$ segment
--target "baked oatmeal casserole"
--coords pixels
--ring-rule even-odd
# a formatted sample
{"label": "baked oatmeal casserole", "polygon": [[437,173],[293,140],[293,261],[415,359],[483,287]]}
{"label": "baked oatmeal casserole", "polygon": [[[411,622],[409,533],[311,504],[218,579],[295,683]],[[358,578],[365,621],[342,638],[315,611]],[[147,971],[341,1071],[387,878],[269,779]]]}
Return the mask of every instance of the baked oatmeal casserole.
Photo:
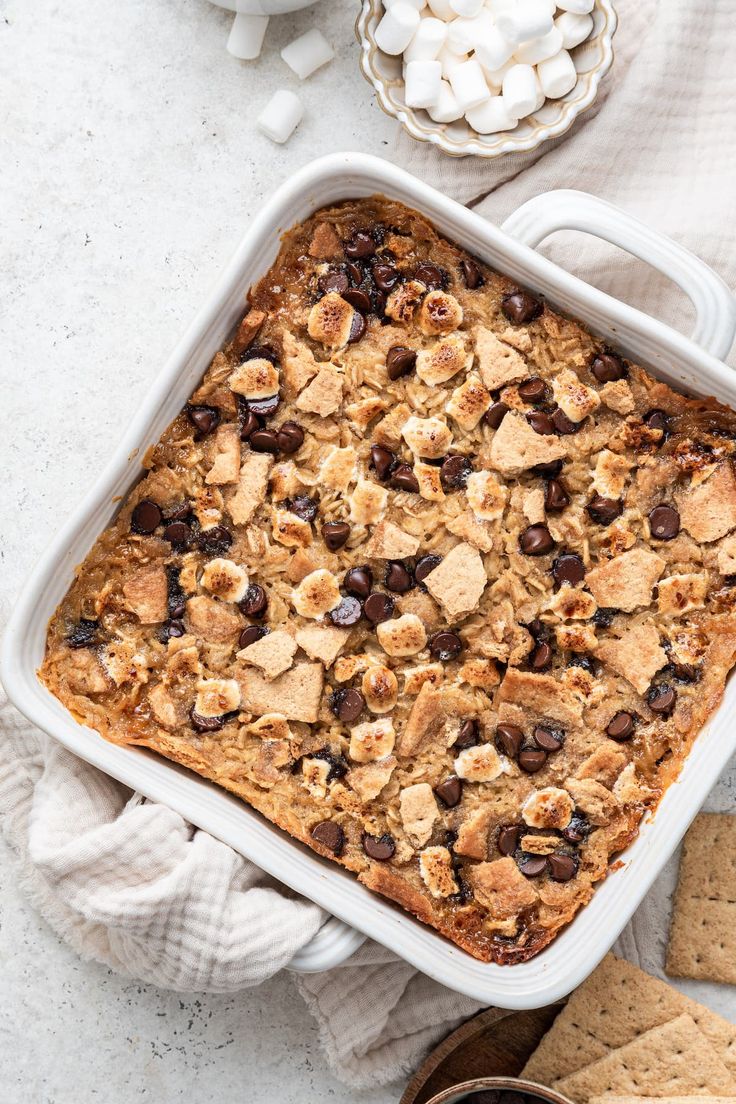
{"label": "baked oatmeal casserole", "polygon": [[581,327],[438,235],[423,216],[376,196],[323,209],[287,234],[273,268],[249,294],[248,308],[232,341],[216,355],[199,388],[145,459],[146,473],[85,560],[51,623],[40,677],[76,718],[116,743],[145,745],[229,789],[286,831],[485,961],[516,964],[538,953],[574,915],[675,776],[694,738],[718,703],[736,653],[736,482],[732,465],[736,415],[714,401],[687,399],[625,360]]}

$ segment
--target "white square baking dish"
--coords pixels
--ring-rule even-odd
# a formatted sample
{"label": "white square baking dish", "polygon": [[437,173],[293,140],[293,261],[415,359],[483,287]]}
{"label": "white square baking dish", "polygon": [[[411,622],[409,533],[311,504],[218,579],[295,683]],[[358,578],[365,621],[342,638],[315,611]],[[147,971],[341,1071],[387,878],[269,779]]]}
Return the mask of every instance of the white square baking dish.
{"label": "white square baking dish", "polygon": [[[479,962],[395,906],[362,887],[352,875],[303,847],[222,789],[143,749],[116,747],[76,722],[35,677],[43,654],[47,622],[71,582],[75,568],[115,513],[117,503],[140,476],[139,458],[175,416],[240,317],[246,290],[266,271],[278,252],[280,233],[327,203],[380,192],[420,210],[451,238],[517,281],[546,295],[553,305],[580,319],[667,382],[695,394],[711,395],[736,407],[736,377],[716,358],[726,356],[736,329],[736,304],[723,283],[695,257],[608,205],[577,192],[548,193],[525,205],[500,229],[385,161],[357,154],[338,154],[312,162],[283,185],[252,221],[234,257],[157,380],[92,493],[65,526],[34,571],[13,614],[3,642],[1,671],[10,700],[33,722],[79,756],[152,799],[164,802],[339,919],[331,920],[292,966],[317,971],[345,959],[367,934],[446,986],[485,1002],[516,1010],[554,1002],[580,983],[606,953],[669,857],[736,747],[736,729],[729,720],[736,701],[736,681],[730,679],[721,708],[700,735],[682,771],[621,862],[564,933],[530,962],[505,967]],[[678,282],[694,302],[698,319],[693,341],[585,284],[528,248],[562,227],[594,233],[637,254]]]}

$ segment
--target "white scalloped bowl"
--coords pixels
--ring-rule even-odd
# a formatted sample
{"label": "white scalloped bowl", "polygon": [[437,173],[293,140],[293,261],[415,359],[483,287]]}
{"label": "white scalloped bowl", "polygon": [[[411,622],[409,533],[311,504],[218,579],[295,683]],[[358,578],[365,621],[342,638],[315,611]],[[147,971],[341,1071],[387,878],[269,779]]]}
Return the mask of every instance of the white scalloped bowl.
{"label": "white scalloped bowl", "polygon": [[566,96],[556,100],[547,100],[540,110],[518,123],[513,130],[491,135],[479,135],[464,119],[448,124],[434,122],[426,111],[406,107],[401,58],[385,54],[375,43],[375,31],[383,13],[383,0],[363,0],[362,10],[356,22],[356,35],[361,45],[360,64],[365,79],[374,87],[380,107],[390,116],[397,118],[413,138],[434,145],[450,156],[459,157],[471,155],[490,158],[509,153],[531,151],[545,141],[563,135],[578,117],[594,103],[602,79],[611,67],[614,58],[612,42],[618,20],[611,0],[596,0],[593,12],[594,26],[590,38],[571,51],[578,77],[576,85]]}

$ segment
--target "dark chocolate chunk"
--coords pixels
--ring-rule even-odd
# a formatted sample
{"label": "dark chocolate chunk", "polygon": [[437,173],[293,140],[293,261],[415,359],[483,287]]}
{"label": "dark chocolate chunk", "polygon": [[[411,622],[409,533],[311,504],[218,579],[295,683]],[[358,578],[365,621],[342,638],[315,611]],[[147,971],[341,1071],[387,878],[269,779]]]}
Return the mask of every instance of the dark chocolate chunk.
{"label": "dark chocolate chunk", "polygon": [[411,373],[415,366],[417,355],[416,351],[404,346],[395,346],[388,350],[386,358],[387,373],[390,380],[394,381]]}
{"label": "dark chocolate chunk", "polygon": [[242,649],[246,648],[257,641],[268,635],[269,630],[265,626],[251,625],[242,630],[239,639],[239,648]]}
{"label": "dark chocolate chunk", "polygon": [[198,732],[202,733],[218,731],[223,727],[225,720],[225,716],[207,717],[203,717],[192,707],[190,714],[190,720],[193,728]]}
{"label": "dark chocolate chunk", "polygon": [[249,439],[249,443],[252,450],[261,453],[270,453],[274,454],[278,453],[280,448],[279,441],[279,433],[271,429],[258,429],[251,433]]}
{"label": "dark chocolate chunk", "polygon": [[547,483],[545,490],[545,510],[552,513],[564,510],[570,503],[570,499],[562,483],[556,479],[550,479]]}
{"label": "dark chocolate chunk", "polygon": [[364,610],[366,618],[373,624],[378,624],[391,619],[394,611],[394,600],[390,595],[383,592],[375,591],[366,598],[364,605]]}
{"label": "dark chocolate chunk", "polygon": [[591,371],[597,381],[601,383],[611,382],[623,379],[627,375],[626,367],[622,359],[614,353],[609,352],[605,352],[595,356],[590,364]]}
{"label": "dark chocolate chunk", "polygon": [[458,805],[462,797],[462,781],[457,777],[453,775],[447,778],[435,787],[434,792],[443,804],[448,808],[453,808]]}
{"label": "dark chocolate chunk", "polygon": [[649,690],[647,696],[647,701],[650,708],[655,714],[666,717],[672,713],[675,707],[677,699],[677,693],[675,689],[666,683],[662,683],[652,686]]}
{"label": "dark chocolate chunk", "polygon": [[586,508],[589,515],[595,522],[601,525],[608,526],[622,513],[623,507],[623,503],[619,500],[610,499],[596,494],[590,501]]}
{"label": "dark chocolate chunk", "polygon": [[317,514],[319,504],[318,499],[305,495],[300,495],[291,500],[289,506],[290,511],[302,520],[311,523],[315,518]]}
{"label": "dark chocolate chunk", "polygon": [[537,747],[549,754],[559,751],[564,742],[564,735],[558,731],[542,725],[537,725],[534,729],[532,735],[533,740]]}
{"label": "dark chocolate chunk", "polygon": [[518,757],[519,766],[527,773],[535,773],[542,769],[545,765],[547,760],[547,753],[540,748],[532,747],[526,747],[521,750]]}
{"label": "dark chocolate chunk", "polygon": [[503,419],[509,408],[505,403],[499,401],[492,404],[483,417],[484,423],[494,430],[498,429]]}
{"label": "dark chocolate chunk", "polygon": [[440,630],[433,635],[430,639],[429,644],[430,653],[434,658],[444,662],[450,661],[456,658],[461,652],[463,647],[461,638],[455,633],[448,630]]}
{"label": "dark chocolate chunk", "polygon": [[473,260],[469,258],[464,258],[461,263],[462,270],[465,284],[468,289],[474,290],[482,286],[485,282],[480,266]]}
{"label": "dark chocolate chunk", "polygon": [[342,298],[352,306],[356,310],[362,314],[366,314],[370,312],[371,308],[371,302],[370,298],[366,292],[358,288],[352,288],[342,293]]}
{"label": "dark chocolate chunk", "polygon": [[150,499],[143,499],[133,509],[131,517],[131,532],[142,535],[148,535],[154,532],[162,520],[162,512],[157,503]]}
{"label": "dark chocolate chunk", "polygon": [[532,651],[529,658],[529,664],[532,670],[537,671],[544,671],[550,667],[553,653],[550,644],[545,641],[541,641]]}
{"label": "dark chocolate chunk", "polygon": [[499,827],[496,843],[499,851],[505,857],[512,856],[518,848],[520,842],[522,831],[521,827],[516,825],[508,825]]}
{"label": "dark chocolate chunk", "polygon": [[313,839],[329,850],[338,857],[342,854],[345,842],[345,837],[342,828],[334,821],[327,820],[319,823],[314,826],[311,831],[311,835]]}
{"label": "dark chocolate chunk", "polygon": [[564,412],[561,408],[557,407],[552,414],[551,418],[554,431],[560,435],[572,435],[578,432],[583,425],[583,421],[577,423],[571,420]]}
{"label": "dark chocolate chunk", "polygon": [[353,688],[339,688],[330,696],[329,705],[332,712],[338,719],[348,723],[354,722],[360,715],[365,705],[365,700],[361,692]]}
{"label": "dark chocolate chunk", "polygon": [[250,410],[246,410],[242,422],[240,436],[242,440],[248,440],[255,431],[263,427],[259,418]]}
{"label": "dark chocolate chunk", "polygon": [[429,290],[436,290],[445,287],[447,283],[447,275],[443,269],[432,263],[424,262],[418,266],[414,274],[414,279],[426,285]]}
{"label": "dark chocolate chunk", "polygon": [[387,263],[380,262],[373,264],[372,271],[372,276],[377,288],[382,292],[390,292],[400,279],[400,272],[392,265]]}
{"label": "dark chocolate chunk", "polygon": [[549,553],[554,547],[555,543],[547,526],[543,524],[531,525],[521,533],[519,539],[519,546],[522,553],[531,556],[540,556]]}
{"label": "dark chocolate chunk", "polygon": [[528,422],[537,434],[544,435],[553,435],[555,431],[554,425],[550,416],[542,411],[534,411],[527,413],[526,417]]}
{"label": "dark chocolate chunk", "polygon": [[578,868],[578,861],[574,856],[563,853],[558,853],[547,856],[551,878],[557,882],[566,882],[570,880],[577,874]]}
{"label": "dark chocolate chunk", "polygon": [[344,251],[347,256],[352,259],[365,259],[374,255],[376,251],[376,245],[372,236],[368,233],[364,231],[356,231],[348,241],[344,243]]}
{"label": "dark chocolate chunk", "polygon": [[528,324],[537,318],[544,311],[543,303],[529,292],[522,290],[518,290],[504,297],[502,304],[502,311],[506,318],[515,325]]}
{"label": "dark chocolate chunk", "polygon": [[526,877],[531,878],[540,876],[546,872],[548,868],[548,860],[546,856],[541,856],[529,854],[525,854],[519,864],[519,869]]}
{"label": "dark chocolate chunk", "polygon": [[442,561],[442,556],[435,554],[429,554],[422,557],[417,561],[414,572],[415,578],[418,583],[423,583],[427,577]]}
{"label": "dark chocolate chunk", "polygon": [[558,584],[562,585],[563,583],[573,585],[581,583],[585,577],[585,566],[580,556],[574,553],[565,553],[554,560],[552,567],[552,573],[554,578]]}
{"label": "dark chocolate chunk", "polygon": [[499,724],[496,729],[495,737],[495,741],[497,749],[507,756],[515,759],[519,754],[523,745],[524,735],[520,728],[511,724]]}
{"label": "dark chocolate chunk", "polygon": [[634,723],[634,719],[631,713],[627,711],[618,711],[610,721],[606,729],[607,735],[611,738],[618,741],[624,741],[629,739],[633,735],[635,727]]}
{"label": "dark chocolate chunk", "polygon": [[261,399],[255,399],[248,400],[248,408],[250,412],[262,418],[267,418],[273,415],[280,405],[280,396],[277,394]]}
{"label": "dark chocolate chunk", "polygon": [[193,536],[190,526],[183,521],[174,521],[167,525],[163,532],[163,539],[170,542],[174,551],[184,551],[189,545]]}
{"label": "dark chocolate chunk", "polygon": [[328,615],[332,623],[339,627],[352,627],[360,621],[363,612],[360,600],[353,596],[349,595],[343,597],[339,605],[334,609],[330,611]]}
{"label": "dark chocolate chunk", "polygon": [[203,436],[207,435],[216,429],[220,422],[220,413],[218,409],[214,407],[202,405],[194,406],[190,405],[186,407],[186,412],[190,420],[197,431],[198,436]]}
{"label": "dark chocolate chunk", "polygon": [[285,454],[292,454],[300,448],[304,440],[304,432],[301,426],[297,423],[293,421],[286,421],[277,429],[277,442],[279,450]]}
{"label": "dark chocolate chunk", "polygon": [[408,464],[400,464],[392,473],[390,479],[390,485],[396,489],[411,493],[419,493],[419,484],[417,478],[412,469]]}
{"label": "dark chocolate chunk", "polygon": [[395,593],[404,593],[410,590],[414,584],[413,577],[403,563],[396,561],[391,561],[387,564],[384,582],[386,587],[391,591]]}
{"label": "dark chocolate chunk", "polygon": [[261,618],[265,613],[268,606],[268,598],[265,590],[260,584],[250,584],[244,596],[238,603],[239,608],[244,615],[253,618]]}
{"label": "dark chocolate chunk", "polygon": [[473,470],[472,463],[465,455],[451,455],[444,460],[440,471],[442,486],[447,492],[463,488],[467,483],[468,478]]}
{"label": "dark chocolate chunk", "polygon": [[370,858],[377,861],[387,861],[391,859],[395,852],[395,842],[393,838],[389,833],[385,833],[378,837],[373,836],[365,832],[362,837],[362,844],[365,854]]}
{"label": "dark chocolate chunk", "polygon": [[460,727],[458,734],[452,746],[460,751],[476,745],[479,743],[480,735],[479,726],[477,720],[469,719],[464,721]]}
{"label": "dark chocolate chunk", "polygon": [[201,531],[197,534],[197,546],[203,553],[214,557],[224,555],[231,545],[233,541],[233,535],[225,526],[217,525]]}
{"label": "dark chocolate chunk", "polygon": [[533,377],[528,380],[524,381],[519,384],[517,389],[520,397],[525,402],[532,404],[538,404],[544,402],[547,398],[549,394],[549,388],[545,381],[540,377]]}
{"label": "dark chocolate chunk", "polygon": [[322,526],[322,534],[325,544],[329,550],[335,552],[344,546],[348,539],[351,531],[349,524],[345,522],[328,522]]}
{"label": "dark chocolate chunk", "polygon": [[650,531],[653,538],[666,541],[674,539],[680,533],[680,516],[678,511],[671,506],[662,504],[653,508],[649,514]]}
{"label": "dark chocolate chunk", "polygon": [[372,445],[370,452],[371,458],[370,465],[376,473],[378,479],[385,482],[389,477],[396,463],[396,456],[392,451],[382,446],[376,445]]}
{"label": "dark chocolate chunk", "polygon": [[363,337],[366,331],[366,323],[364,315],[358,311],[354,311],[350,332],[348,339],[348,344],[355,344]]}
{"label": "dark chocolate chunk", "polygon": [[348,592],[360,598],[367,598],[371,591],[373,581],[372,570],[367,566],[353,568],[346,573],[343,581],[343,585]]}
{"label": "dark chocolate chunk", "polygon": [[348,276],[345,272],[337,270],[332,270],[319,277],[318,282],[318,288],[323,294],[334,293],[341,295],[350,287]]}

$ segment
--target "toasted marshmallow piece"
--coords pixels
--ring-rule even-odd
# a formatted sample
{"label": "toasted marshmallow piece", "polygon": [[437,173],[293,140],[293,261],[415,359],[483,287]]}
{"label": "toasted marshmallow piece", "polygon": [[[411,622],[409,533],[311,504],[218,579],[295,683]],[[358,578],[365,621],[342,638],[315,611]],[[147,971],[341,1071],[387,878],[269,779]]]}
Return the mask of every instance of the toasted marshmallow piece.
{"label": "toasted marshmallow piece", "polygon": [[395,674],[391,669],[382,665],[371,666],[364,674],[361,683],[361,689],[368,708],[372,713],[381,714],[390,712],[396,705],[398,698],[398,682]]}
{"label": "toasted marshmallow piece", "polygon": [[449,123],[460,119],[464,113],[457,100],[447,80],[442,79],[440,83],[440,89],[435,103],[427,109],[430,116],[434,121],[441,123]]}
{"label": "toasted marshmallow piece", "polygon": [[233,56],[243,60],[252,60],[259,57],[269,20],[268,16],[237,13],[233,22],[227,44],[227,50]]}
{"label": "toasted marshmallow piece", "polygon": [[439,290],[432,290],[426,296],[421,305],[418,316],[418,324],[423,333],[427,335],[436,335],[449,334],[460,326],[463,320],[463,310],[459,302],[452,294]]}
{"label": "toasted marshmallow piece", "polygon": [[538,94],[535,71],[531,65],[515,64],[508,71],[503,80],[503,102],[509,114],[517,120],[523,118],[534,110],[537,102]]}
{"label": "toasted marshmallow piece", "polygon": [[330,292],[312,307],[308,319],[308,332],[310,337],[324,345],[336,349],[341,348],[348,344],[353,329],[355,309],[335,292]]}
{"label": "toasted marshmallow piece", "polygon": [[497,25],[502,34],[510,41],[516,45],[538,38],[546,34],[553,26],[553,11],[547,0],[517,0],[516,4],[507,11],[499,12],[496,18]]}
{"label": "toasted marshmallow piece", "polygon": [[600,405],[600,398],[597,392],[583,383],[575,372],[570,369],[564,368],[555,377],[552,382],[553,391],[555,400],[564,413],[571,421],[578,423],[594,412]]}
{"label": "toasted marshmallow piece", "polygon": [[454,762],[454,770],[458,777],[473,782],[489,782],[494,780],[504,772],[504,762],[492,745],[485,743],[468,748],[460,752]]}
{"label": "toasted marshmallow piece", "polygon": [[238,682],[233,679],[212,679],[208,680],[200,680],[197,686],[197,691],[194,704],[194,711],[200,716],[206,718],[218,717],[238,709],[241,702],[241,694]]}
{"label": "toasted marshmallow piece", "polygon": [[452,441],[452,434],[448,426],[438,418],[432,417],[424,419],[412,415],[404,424],[402,428],[402,435],[414,455],[426,459],[438,459],[446,454]]}
{"label": "toasted marshmallow piece", "polygon": [[580,15],[589,14],[593,9],[595,4],[595,0],[558,0],[557,6],[560,10]]}
{"label": "toasted marshmallow piece", "polygon": [[467,368],[472,360],[472,354],[468,354],[463,339],[458,335],[454,334],[443,339],[428,349],[420,350],[417,355],[415,372],[417,376],[425,383],[432,386],[445,382],[453,377],[464,368]]}
{"label": "toasted marshmallow piece", "polygon": [[470,473],[466,486],[466,492],[469,505],[477,518],[488,521],[496,520],[502,516],[508,499],[508,489],[500,483],[492,472],[484,470]]}
{"label": "toasted marshmallow piece", "polygon": [[279,371],[270,361],[264,358],[256,358],[246,361],[237,367],[231,374],[228,381],[230,389],[248,399],[265,399],[278,393],[279,387]]}
{"label": "toasted marshmallow piece", "polygon": [[562,47],[566,50],[572,49],[589,37],[593,29],[594,24],[592,16],[585,14],[580,14],[570,11],[565,11],[555,19],[555,26],[560,32],[562,36]]}
{"label": "toasted marshmallow piece", "polygon": [[297,95],[288,90],[282,89],[276,91],[256,119],[256,124],[264,134],[278,144],[282,144],[286,142],[298,125],[303,116],[303,106]]}
{"label": "toasted marshmallow piece", "polygon": [[448,73],[450,84],[459,104],[465,111],[478,105],[491,95],[480,63],[474,59],[471,59],[451,68]]}
{"label": "toasted marshmallow piece", "polygon": [[407,0],[396,0],[387,9],[376,29],[375,36],[376,45],[384,52],[390,55],[399,55],[408,47],[419,26],[420,18],[417,8]]}
{"label": "toasted marshmallow piece", "polygon": [[335,55],[333,49],[318,29],[314,28],[295,39],[281,50],[281,56],[284,61],[301,80],[305,79],[318,69],[333,59]]}
{"label": "toasted marshmallow piece", "polygon": [[337,581],[330,571],[322,568],[314,571],[305,577],[297,587],[292,590],[292,603],[297,613],[305,617],[315,619],[322,616],[339,605],[341,600],[341,595]]}
{"label": "toasted marshmallow piece", "polygon": [[420,496],[426,500],[433,501],[440,501],[446,497],[442,486],[440,469],[435,465],[426,464],[420,461],[416,461],[413,467],[413,471],[418,483]]}
{"label": "toasted marshmallow piece", "polygon": [[441,49],[445,43],[447,34],[447,27],[444,21],[430,16],[422,19],[416,32],[409,46],[404,52],[404,60],[407,64],[413,61],[422,60],[436,60]]}
{"label": "toasted marshmallow piece", "polygon": [[515,60],[520,63],[534,65],[555,55],[563,48],[562,32],[555,25],[546,35],[523,43],[517,47],[514,53]]}
{"label": "toasted marshmallow piece", "polygon": [[202,586],[213,594],[225,601],[232,602],[238,602],[245,596],[249,583],[249,578],[245,569],[231,560],[219,557],[208,561],[204,568],[201,579]]}
{"label": "toasted marshmallow piece", "polygon": [[369,480],[359,479],[352,494],[348,499],[350,508],[350,520],[359,525],[374,525],[380,520],[385,511],[388,500],[388,490]]}
{"label": "toasted marshmallow piece", "polygon": [[495,95],[476,107],[469,110],[465,113],[469,124],[478,134],[491,134],[514,129],[517,125],[518,119],[509,112],[504,96]]}
{"label": "toasted marshmallow piece", "polygon": [[491,404],[491,396],[477,375],[470,373],[460,385],[453,392],[445,407],[446,412],[455,420],[462,429],[469,431],[475,428],[482,417]]}
{"label": "toasted marshmallow piece", "polygon": [[379,643],[387,655],[398,657],[413,655],[419,652],[425,647],[427,638],[423,622],[414,614],[405,614],[399,618],[379,623],[376,628],[376,632]]}
{"label": "toasted marshmallow piece", "polygon": [[574,88],[577,82],[577,73],[571,55],[565,50],[560,50],[557,54],[539,63],[537,70],[540,83],[545,96],[554,99],[564,96]]}
{"label": "toasted marshmallow piece", "polygon": [[272,534],[274,539],[285,547],[304,548],[312,544],[313,536],[310,523],[290,511],[274,509],[272,515]]}
{"label": "toasted marshmallow piece", "polygon": [[449,6],[456,15],[466,18],[472,18],[478,15],[483,9],[485,0],[449,0]]}
{"label": "toasted marshmallow piece", "polygon": [[571,820],[574,809],[574,803],[567,791],[554,787],[546,787],[532,794],[522,806],[522,817],[525,823],[531,827],[561,829],[567,827]]}
{"label": "toasted marshmallow piece", "polygon": [[477,59],[486,70],[494,71],[499,69],[508,62],[514,51],[514,44],[507,40],[495,24],[487,35],[475,42],[475,54]]}
{"label": "toasted marshmallow piece", "polygon": [[383,718],[372,722],[365,722],[351,729],[350,736],[349,755],[352,760],[359,763],[371,762],[383,758],[392,752],[395,741],[395,731],[392,721],[388,718]]}
{"label": "toasted marshmallow piece", "polygon": [[442,67],[440,62],[436,60],[415,60],[409,62],[405,71],[405,102],[408,107],[417,108],[428,108],[435,102],[440,92]]}

